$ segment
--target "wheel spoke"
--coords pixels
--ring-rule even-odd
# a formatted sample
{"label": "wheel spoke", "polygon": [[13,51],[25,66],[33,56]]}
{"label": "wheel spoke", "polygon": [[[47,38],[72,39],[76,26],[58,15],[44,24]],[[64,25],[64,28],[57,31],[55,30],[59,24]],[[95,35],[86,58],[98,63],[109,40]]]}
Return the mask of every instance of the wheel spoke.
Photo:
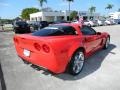
{"label": "wheel spoke", "polygon": [[80,66],[78,64],[76,67],[76,72],[78,73],[80,69]]}
{"label": "wheel spoke", "polygon": [[82,56],[82,55],[80,52],[79,57],[80,60]]}

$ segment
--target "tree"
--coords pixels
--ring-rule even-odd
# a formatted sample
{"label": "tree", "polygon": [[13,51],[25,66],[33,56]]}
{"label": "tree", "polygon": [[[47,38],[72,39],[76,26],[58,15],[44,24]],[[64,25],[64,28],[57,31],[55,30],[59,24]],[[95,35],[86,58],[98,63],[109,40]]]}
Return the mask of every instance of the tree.
{"label": "tree", "polygon": [[78,12],[76,11],[72,11],[70,15],[70,19],[72,20],[77,18]]}
{"label": "tree", "polygon": [[119,7],[118,12],[120,12],[120,8]]}
{"label": "tree", "polygon": [[69,6],[69,14],[71,9],[70,6],[71,2],[74,2],[74,0],[65,0],[68,2]]}
{"label": "tree", "polygon": [[92,15],[96,10],[96,7],[95,6],[91,6],[89,9],[89,11]]}
{"label": "tree", "polygon": [[115,6],[111,4],[110,4],[109,3],[105,9],[108,9],[109,11]]}
{"label": "tree", "polygon": [[43,5],[45,3],[47,3],[47,0],[38,0],[42,11]]}
{"label": "tree", "polygon": [[[91,6],[89,9],[90,14],[93,15],[93,14],[96,10],[96,7],[95,6]],[[90,20],[90,17],[89,18]]]}
{"label": "tree", "polygon": [[25,8],[24,10],[23,8],[21,15],[22,19],[24,19],[29,20],[30,18],[30,14],[34,13],[39,12],[39,9],[35,8]]}

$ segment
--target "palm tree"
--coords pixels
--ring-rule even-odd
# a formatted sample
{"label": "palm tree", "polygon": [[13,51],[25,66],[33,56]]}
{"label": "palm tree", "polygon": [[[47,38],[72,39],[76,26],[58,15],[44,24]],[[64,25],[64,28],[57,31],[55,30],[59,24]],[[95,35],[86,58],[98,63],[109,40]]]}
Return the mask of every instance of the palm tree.
{"label": "palm tree", "polygon": [[119,7],[118,12],[120,12],[120,8]]}
{"label": "palm tree", "polygon": [[65,0],[68,1],[69,5],[69,13],[71,9],[70,6],[71,2],[75,1],[73,0]]}
{"label": "palm tree", "polygon": [[43,9],[43,3],[47,3],[47,0],[38,0],[40,5],[41,9]]}
{"label": "palm tree", "polygon": [[90,13],[92,14],[96,11],[96,7],[95,6],[91,6],[89,9]]}
{"label": "palm tree", "polygon": [[[71,2],[74,2],[74,0],[65,0],[68,2],[69,6],[69,13],[70,15],[70,10],[71,10],[70,6]],[[69,20],[70,20],[70,19],[69,18]]]}
{"label": "palm tree", "polygon": [[115,5],[110,4],[109,3],[105,9],[111,10],[114,6]]}
{"label": "palm tree", "polygon": [[93,14],[96,10],[96,7],[95,6],[91,6],[89,9],[90,14],[93,15]]}

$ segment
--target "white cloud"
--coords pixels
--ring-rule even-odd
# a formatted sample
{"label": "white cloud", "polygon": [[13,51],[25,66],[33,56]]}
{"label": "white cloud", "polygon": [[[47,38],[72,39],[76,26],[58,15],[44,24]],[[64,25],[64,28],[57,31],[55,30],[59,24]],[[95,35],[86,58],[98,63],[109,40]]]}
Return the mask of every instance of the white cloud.
{"label": "white cloud", "polygon": [[10,4],[6,3],[0,2],[0,6],[4,6],[5,7],[10,6]]}

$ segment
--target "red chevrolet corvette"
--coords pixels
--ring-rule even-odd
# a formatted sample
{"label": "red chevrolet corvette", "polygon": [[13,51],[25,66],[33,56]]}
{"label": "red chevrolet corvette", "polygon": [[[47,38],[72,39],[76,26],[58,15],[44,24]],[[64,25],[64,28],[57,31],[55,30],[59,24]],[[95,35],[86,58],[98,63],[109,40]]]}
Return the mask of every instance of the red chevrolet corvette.
{"label": "red chevrolet corvette", "polygon": [[14,37],[14,42],[17,53],[22,59],[28,62],[46,69],[54,73],[61,73],[67,70],[70,74],[74,75],[78,75],[81,71],[84,65],[84,61],[86,57],[90,56],[92,54],[96,51],[103,48],[106,49],[108,48],[110,40],[110,35],[106,33],[97,32],[93,29],[91,27],[85,26],[80,27],[80,25],[71,23],[67,24],[62,24],[52,25],[35,32],[30,34],[16,35]]}

